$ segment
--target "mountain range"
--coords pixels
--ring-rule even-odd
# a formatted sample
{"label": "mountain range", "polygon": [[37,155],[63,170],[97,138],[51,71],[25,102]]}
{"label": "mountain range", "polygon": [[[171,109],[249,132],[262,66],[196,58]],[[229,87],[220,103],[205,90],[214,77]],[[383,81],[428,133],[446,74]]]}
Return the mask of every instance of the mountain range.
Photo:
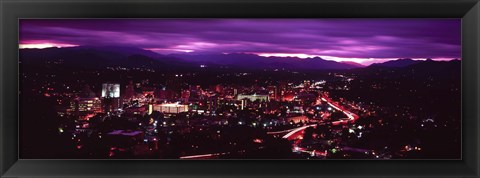
{"label": "mountain range", "polygon": [[414,64],[416,64],[423,61],[418,60],[415,60],[407,58],[400,58],[400,59],[389,61],[388,61],[381,63],[376,63],[369,65],[372,67],[405,67]]}
{"label": "mountain range", "polygon": [[170,55],[177,58],[182,59],[189,62],[198,64],[215,65],[230,66],[239,68],[260,69],[291,69],[314,70],[344,69],[348,69],[357,68],[358,66],[353,64],[347,63],[342,63],[333,61],[325,60],[319,57],[310,58],[284,57],[267,57],[259,56],[254,54],[238,53],[232,53],[228,54],[199,54],[201,55],[193,54],[180,54]]}
{"label": "mountain range", "polygon": [[[353,62],[339,62],[326,60],[319,57],[308,58],[286,57],[265,57],[252,54],[241,53],[219,54],[197,54],[191,53],[164,55],[151,51],[133,47],[111,46],[78,46],[80,47],[57,48],[31,49],[21,49],[19,54],[21,63],[28,65],[44,64],[50,61],[60,60],[64,66],[71,67],[94,68],[100,68],[120,66],[121,67],[138,67],[165,70],[187,70],[198,69],[201,64],[204,67],[228,67],[234,69],[279,69],[302,70],[333,70],[362,68],[366,67],[360,64]],[[403,58],[401,59],[373,64],[368,67],[404,67],[422,62],[422,61]]]}

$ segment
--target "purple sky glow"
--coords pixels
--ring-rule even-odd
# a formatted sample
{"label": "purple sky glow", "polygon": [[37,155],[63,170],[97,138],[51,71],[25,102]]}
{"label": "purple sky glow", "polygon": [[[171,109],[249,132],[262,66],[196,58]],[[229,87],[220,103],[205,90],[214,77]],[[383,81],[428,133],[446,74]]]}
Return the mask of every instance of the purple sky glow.
{"label": "purple sky glow", "polygon": [[302,58],[318,56],[328,60],[341,61],[351,61],[367,65],[373,63],[402,58],[448,60],[461,57],[461,19],[455,19],[46,19],[21,19],[20,24],[20,48],[72,47],[85,45],[92,46],[96,45],[107,46],[128,46],[142,48],[163,54],[180,53],[249,53],[264,56],[294,56]]}

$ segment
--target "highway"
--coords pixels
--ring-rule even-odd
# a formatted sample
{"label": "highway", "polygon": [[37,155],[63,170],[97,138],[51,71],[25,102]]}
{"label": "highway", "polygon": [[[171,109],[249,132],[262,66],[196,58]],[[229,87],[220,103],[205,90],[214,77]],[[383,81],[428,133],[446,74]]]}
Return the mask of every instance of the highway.
{"label": "highway", "polygon": [[[299,147],[298,145],[302,139],[303,131],[310,127],[314,127],[318,124],[312,124],[296,128],[280,131],[271,132],[267,132],[267,134],[281,134],[286,133],[282,138],[289,140],[295,140],[293,146],[293,151],[298,152],[302,152],[310,154],[313,156],[324,157],[328,154],[325,150],[324,152],[315,150],[310,151],[305,148]],[[347,110],[330,99],[326,97],[321,97],[323,98],[318,99],[316,103],[317,105],[321,103],[321,101],[327,102],[327,104],[333,108],[342,112],[348,117],[343,120],[337,121],[332,122],[333,125],[337,125],[351,123],[358,119],[359,116]],[[207,159],[216,157],[230,153],[213,153],[211,154],[193,155],[180,157],[180,159]]]}
{"label": "highway", "polygon": [[[327,104],[336,109],[344,113],[350,121],[354,121],[359,118],[359,116],[345,109],[341,106],[337,104],[338,103],[332,101],[331,99],[326,97],[322,97],[321,100],[327,102]],[[320,104],[318,100],[317,99],[317,103]],[[338,121],[336,122],[341,122],[339,121]]]}
{"label": "highway", "polygon": [[290,140],[293,140],[297,138],[302,134],[305,129],[309,127],[313,127],[317,125],[318,124],[311,124],[313,125],[308,125],[296,128],[289,132],[285,135],[282,138]]}
{"label": "highway", "polygon": [[181,159],[208,159],[217,157],[223,155],[230,154],[228,153],[213,153],[211,154],[205,154],[197,155],[183,156],[179,158]]}
{"label": "highway", "polygon": [[[313,125],[308,125],[288,130],[289,132],[281,138],[283,138],[289,140],[296,140],[293,145],[293,151],[298,152],[303,152],[311,154],[313,156],[326,156],[328,152],[320,152],[315,150],[311,151],[309,151],[306,149],[298,146],[298,143],[303,139],[302,136],[303,132],[306,128],[313,127],[314,127],[318,124],[311,124]],[[325,97],[321,97],[323,98],[318,99],[316,103],[317,105],[322,103],[320,102],[323,101],[333,108],[342,112],[348,117],[343,120],[337,121],[332,122],[332,125],[336,125],[352,123],[359,118],[359,116],[347,110],[341,106],[334,102],[329,98]],[[279,131],[276,133],[281,133],[284,131]]]}
{"label": "highway", "polygon": [[[332,107],[344,113],[347,117],[345,120],[336,121],[332,122],[332,126],[333,125],[345,124],[353,122],[359,118],[359,116],[345,109],[330,99],[322,96],[321,100],[325,102]],[[289,140],[293,140],[297,138],[298,138],[299,134],[301,135],[304,130],[309,127],[313,127],[317,125],[315,124],[311,124],[313,125],[308,125],[296,128],[283,131],[271,132],[268,134],[272,134],[283,133],[287,131],[289,132],[281,138],[284,138]],[[320,104],[320,99],[319,101],[318,99],[316,104]]]}

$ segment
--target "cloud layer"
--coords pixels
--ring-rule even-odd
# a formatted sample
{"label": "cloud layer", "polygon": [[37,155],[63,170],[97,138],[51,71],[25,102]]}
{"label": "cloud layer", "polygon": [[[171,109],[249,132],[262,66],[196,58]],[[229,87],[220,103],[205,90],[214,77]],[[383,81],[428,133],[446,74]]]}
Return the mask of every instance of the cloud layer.
{"label": "cloud layer", "polygon": [[163,54],[187,52],[208,53],[227,53],[242,52],[269,55],[289,55],[320,56],[338,61],[347,60],[363,63],[369,63],[399,58],[421,58],[448,59],[461,57],[461,19],[94,19],[51,19],[47,20],[37,19],[22,19],[20,23],[20,44],[30,46],[49,44],[51,46],[94,45],[113,45],[132,46],[152,50]]}

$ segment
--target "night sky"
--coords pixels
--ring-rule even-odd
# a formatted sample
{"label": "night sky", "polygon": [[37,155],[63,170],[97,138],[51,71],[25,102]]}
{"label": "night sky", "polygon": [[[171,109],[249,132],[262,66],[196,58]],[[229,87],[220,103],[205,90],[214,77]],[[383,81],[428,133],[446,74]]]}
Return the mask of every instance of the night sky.
{"label": "night sky", "polygon": [[154,51],[162,54],[181,53],[233,53],[238,52],[256,54],[264,56],[294,56],[303,58],[318,56],[328,60],[343,61],[350,61],[367,64],[400,58],[447,60],[461,57],[461,19],[455,19],[94,19],[52,19],[48,20],[36,19],[21,19],[20,24],[20,48],[35,48],[81,46],[132,46]]}

